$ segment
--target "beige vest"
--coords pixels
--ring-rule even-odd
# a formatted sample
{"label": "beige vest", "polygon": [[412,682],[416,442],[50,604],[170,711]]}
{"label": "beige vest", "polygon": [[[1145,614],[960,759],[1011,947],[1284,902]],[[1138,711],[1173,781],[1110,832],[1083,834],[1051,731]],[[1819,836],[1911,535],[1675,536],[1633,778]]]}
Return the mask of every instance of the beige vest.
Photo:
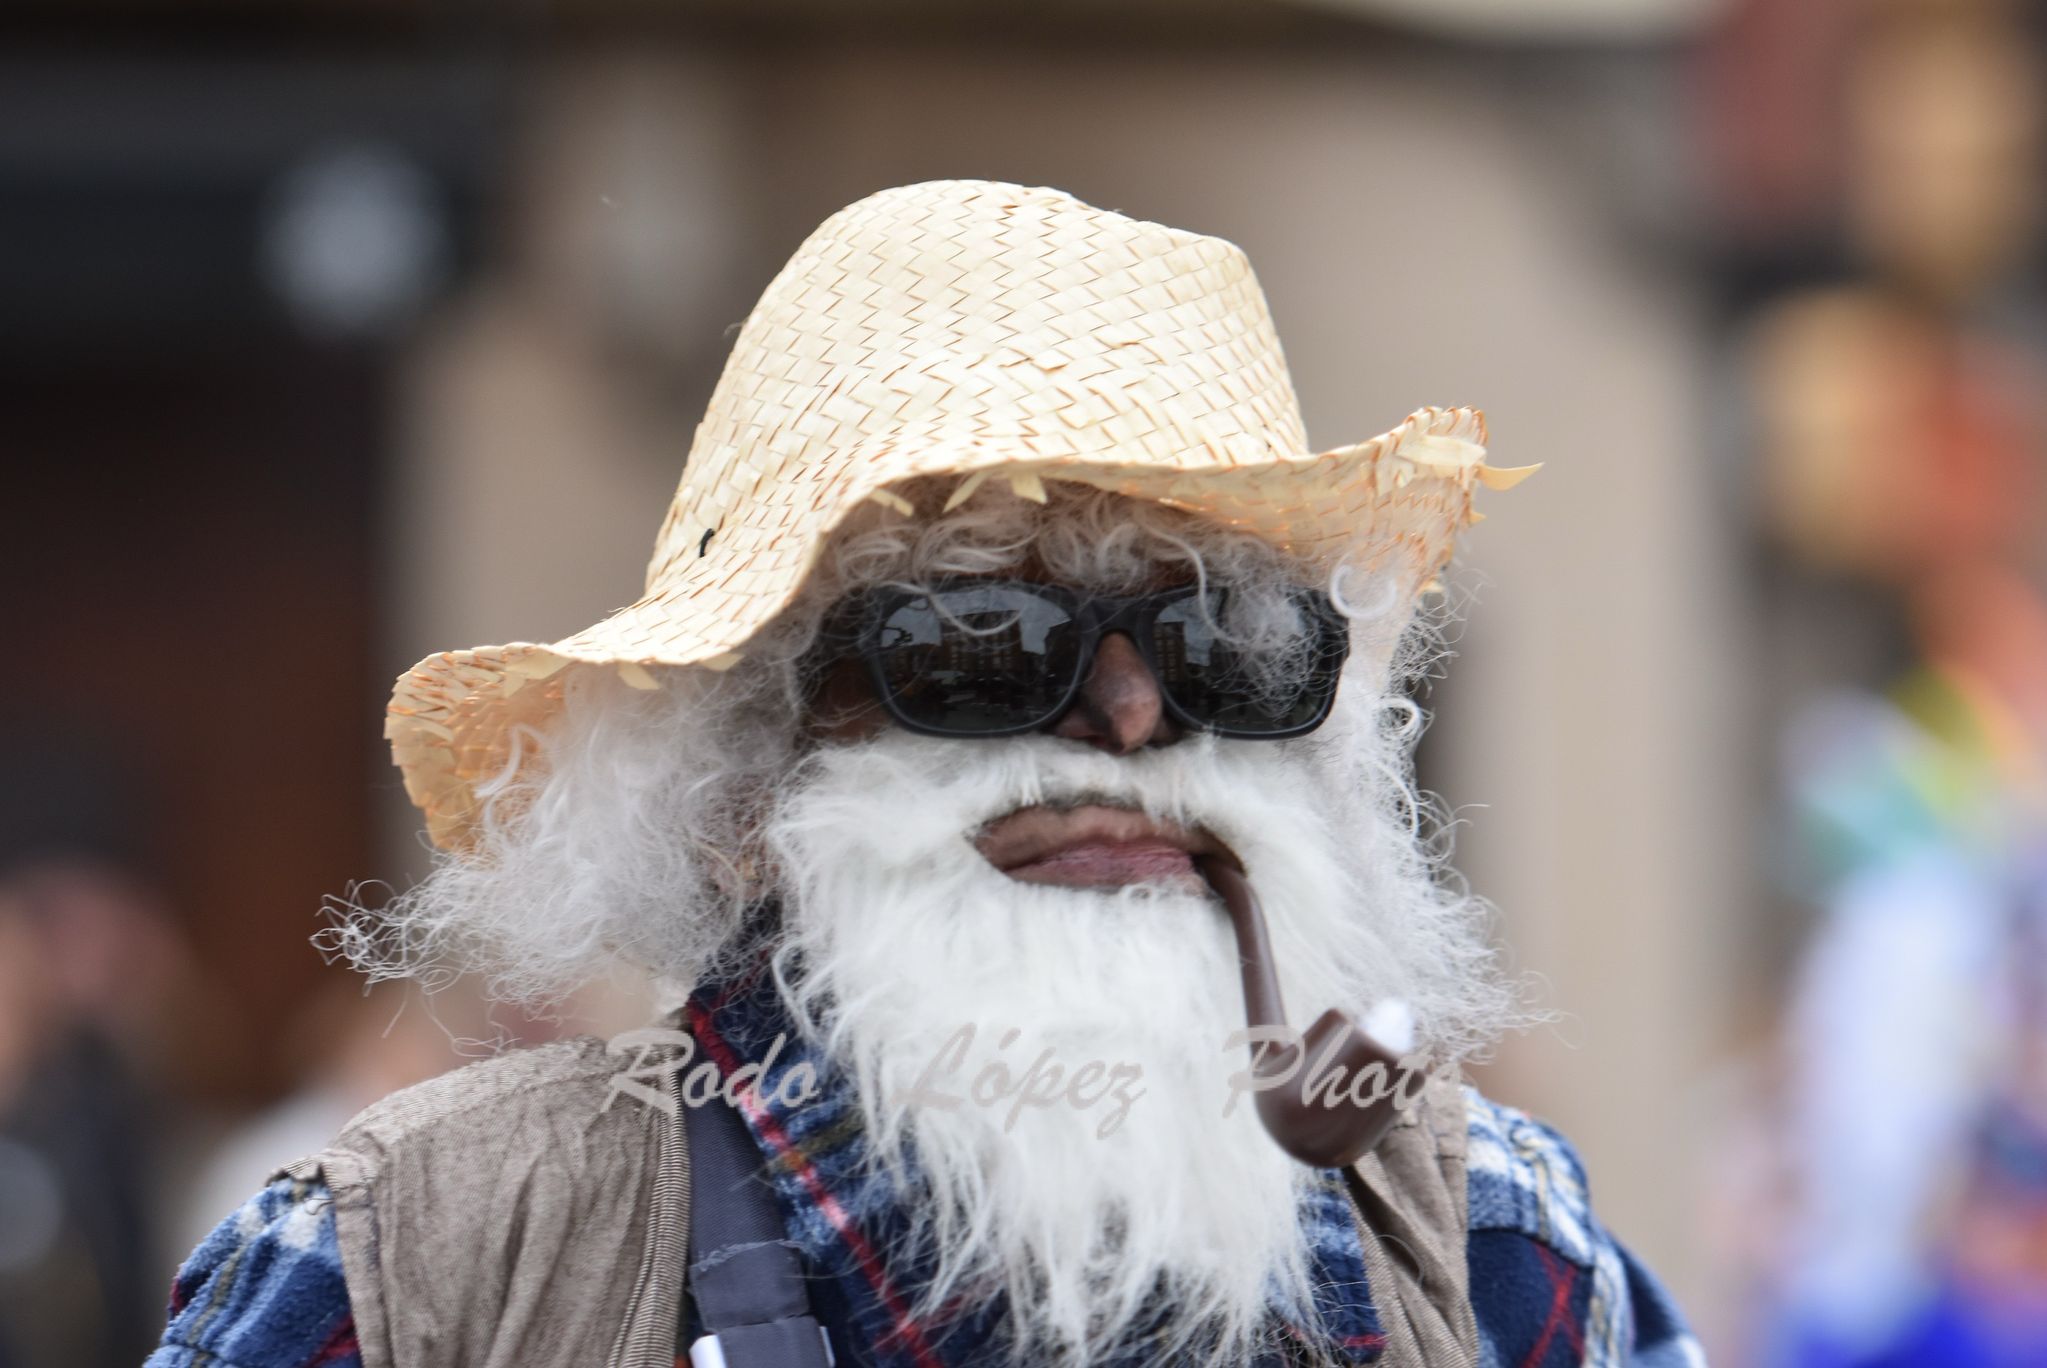
{"label": "beige vest", "polygon": [[[333,1195],[340,1247],[364,1368],[671,1368],[683,1284],[689,1189],[682,1120],[614,1089],[612,1080],[629,1062],[593,1037],[519,1051],[478,1063],[386,1098],[357,1117],[327,1150],[284,1169],[291,1178],[323,1180]],[[1386,1368],[1459,1368],[1477,1363],[1477,1334],[1467,1286],[1464,1099],[1454,1079],[1440,1078],[1352,1174],[1371,1287],[1388,1339]]]}

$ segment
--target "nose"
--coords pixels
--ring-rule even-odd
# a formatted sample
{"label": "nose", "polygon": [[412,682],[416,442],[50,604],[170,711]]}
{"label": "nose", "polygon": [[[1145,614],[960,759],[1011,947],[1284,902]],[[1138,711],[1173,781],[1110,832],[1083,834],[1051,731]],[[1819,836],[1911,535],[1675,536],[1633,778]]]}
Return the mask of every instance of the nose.
{"label": "nose", "polygon": [[1102,638],[1076,700],[1051,729],[1054,735],[1082,741],[1114,755],[1128,754],[1148,745],[1163,745],[1179,739],[1179,730],[1167,715],[1158,684],[1128,634],[1113,631]]}

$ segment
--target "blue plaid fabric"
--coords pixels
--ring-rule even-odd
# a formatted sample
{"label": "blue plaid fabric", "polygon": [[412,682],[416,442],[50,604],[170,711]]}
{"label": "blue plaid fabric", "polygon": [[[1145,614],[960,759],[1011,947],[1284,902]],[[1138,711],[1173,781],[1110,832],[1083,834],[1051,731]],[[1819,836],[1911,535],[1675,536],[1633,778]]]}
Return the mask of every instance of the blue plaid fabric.
{"label": "blue plaid fabric", "polygon": [[[1555,1130],[1467,1089],[1470,1284],[1484,1368],[1704,1368],[1704,1356],[1661,1287],[1593,1218],[1582,1163]],[[814,1309],[831,1332],[841,1363],[891,1368],[961,1368],[988,1361],[1002,1331],[999,1303],[956,1308],[942,1318],[912,1318],[920,1259],[903,1239],[905,1227],[885,1185],[866,1175],[858,1113],[844,1087],[824,1087],[798,1106],[776,1106],[777,1085],[804,1057],[786,1047],[761,1083],[768,1104],[746,1114],[784,1207],[789,1233],[814,1272]],[[201,1245],[177,1276],[166,1339],[145,1368],[359,1368],[330,1204],[319,1186],[282,1180],[258,1194]],[[1329,1364],[1370,1364],[1385,1348],[1346,1189],[1333,1170],[1309,1192],[1303,1211],[1321,1284],[1314,1325],[1276,1325],[1277,1337]],[[761,1059],[780,1024],[779,1014],[755,993],[699,997],[690,1008],[691,1031],[724,1071]],[[1277,1350],[1260,1364],[1283,1362]]]}
{"label": "blue plaid fabric", "polygon": [[1592,1213],[1585,1171],[1575,1151],[1557,1131],[1518,1110],[1497,1104],[1467,1087],[1468,1147],[1467,1151],[1468,1251],[1471,1296],[1480,1334],[1484,1368],[1704,1368],[1705,1355],[1661,1284],[1598,1224]]}
{"label": "blue plaid fabric", "polygon": [[160,1346],[144,1364],[149,1368],[362,1368],[329,1196],[320,1184],[281,1179],[262,1190],[226,1219],[197,1247],[175,1276],[170,1297],[169,1322]]}

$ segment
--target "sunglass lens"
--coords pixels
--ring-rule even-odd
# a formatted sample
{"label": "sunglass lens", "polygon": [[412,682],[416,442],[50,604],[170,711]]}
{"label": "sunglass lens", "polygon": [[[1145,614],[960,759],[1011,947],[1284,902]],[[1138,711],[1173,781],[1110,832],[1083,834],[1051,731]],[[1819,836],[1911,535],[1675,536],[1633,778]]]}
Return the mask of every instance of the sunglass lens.
{"label": "sunglass lens", "polygon": [[879,625],[876,649],[892,707],[906,721],[930,731],[966,735],[1028,730],[1046,722],[1065,700],[1074,680],[1079,645],[1076,625],[1067,610],[1049,598],[1009,584],[951,588],[906,599],[886,613]]}
{"label": "sunglass lens", "polygon": [[1202,725],[1239,737],[1284,734],[1312,727],[1327,713],[1342,652],[1339,638],[1332,639],[1330,628],[1304,602],[1296,607],[1302,631],[1290,649],[1246,653],[1233,645],[1230,638],[1242,639],[1242,631],[1232,631],[1230,599],[1224,593],[1191,594],[1160,609],[1155,621],[1153,645],[1161,686],[1182,711]]}

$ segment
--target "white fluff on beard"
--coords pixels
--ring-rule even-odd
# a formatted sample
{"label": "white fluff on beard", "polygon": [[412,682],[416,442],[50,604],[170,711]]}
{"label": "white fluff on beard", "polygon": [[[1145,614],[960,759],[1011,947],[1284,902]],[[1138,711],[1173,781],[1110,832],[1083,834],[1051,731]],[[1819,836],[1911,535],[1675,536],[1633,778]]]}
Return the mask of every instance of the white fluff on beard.
{"label": "white fluff on beard", "polygon": [[[1433,887],[1405,888],[1392,906],[1329,819],[1350,812],[1303,746],[1202,737],[1120,758],[1049,736],[964,742],[889,731],[870,741],[819,751],[776,808],[767,831],[784,896],[790,1005],[855,1079],[877,1159],[900,1185],[939,1266],[924,1311],[964,1294],[1007,1290],[1020,1357],[1085,1363],[1168,1305],[1172,1316],[1160,1361],[1242,1362],[1274,1307],[1300,1322],[1313,1313],[1295,1190],[1313,1176],[1273,1145],[1246,1104],[1225,1119],[1226,1077],[1245,1064],[1223,1041],[1244,1019],[1228,916],[1208,897],[1144,887],[1103,892],[1015,882],[986,863],[969,840],[981,825],[1023,805],[1105,801],[1213,832],[1242,858],[1266,908],[1284,992],[1299,1025],[1333,1004],[1358,1012],[1383,996],[1429,995],[1433,955],[1467,965],[1469,928],[1408,911],[1440,900]],[[1107,1097],[1093,1107],[899,1106],[964,1024],[979,1028],[967,1064],[930,1085],[964,1094],[982,1065],[999,1058],[1018,1076],[1045,1049],[1070,1072],[1090,1059],[1141,1065],[1141,1091],[1110,1135],[1096,1133],[1117,1103]],[[1006,1050],[998,1044],[1008,1027],[1022,1032]]]}

